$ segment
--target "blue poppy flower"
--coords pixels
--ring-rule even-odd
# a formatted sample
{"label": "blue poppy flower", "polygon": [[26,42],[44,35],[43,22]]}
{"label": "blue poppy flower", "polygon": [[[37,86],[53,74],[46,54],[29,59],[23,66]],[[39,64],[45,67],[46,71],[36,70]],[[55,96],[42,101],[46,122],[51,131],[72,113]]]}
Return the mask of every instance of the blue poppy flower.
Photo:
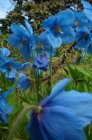
{"label": "blue poppy flower", "polygon": [[8,39],[8,41],[10,44],[12,46],[16,49],[20,49],[22,56],[27,60],[31,59],[30,58],[31,48],[35,46],[34,43],[35,45],[35,40],[33,36],[33,31],[31,25],[27,22],[29,21],[25,20],[25,24],[26,28],[22,25],[21,24],[17,24],[13,23],[10,28],[11,28],[12,32],[14,33],[10,35]]}
{"label": "blue poppy flower", "polygon": [[92,5],[88,2],[84,0],[81,0],[81,4],[82,3],[84,8],[84,12],[87,17],[91,22],[92,20]]}
{"label": "blue poppy flower", "polygon": [[76,41],[77,43],[76,47],[81,49],[82,48],[87,48],[91,42],[91,35],[90,31],[86,28],[78,28],[76,34]]}
{"label": "blue poppy flower", "polygon": [[[54,48],[60,47],[63,42],[65,44],[73,42],[75,38],[75,34],[73,29],[72,26],[74,23],[74,15],[72,11],[62,11],[64,12],[59,12],[59,13],[53,16],[51,16],[47,19],[44,20],[42,24],[44,29],[48,32],[48,37],[49,35],[48,39],[50,40],[52,47],[56,47]],[[56,43],[53,43],[53,41],[55,42],[56,40]],[[50,36],[49,34],[50,32]],[[52,32],[52,36],[51,34]]]}
{"label": "blue poppy flower", "polygon": [[[43,53],[41,52],[48,54],[46,55],[50,56],[52,50],[52,56],[55,55],[55,48],[52,48],[53,44],[52,46],[51,44],[47,36],[48,36],[48,33],[46,32],[42,32],[44,33],[41,33],[39,37],[39,41],[41,46],[40,52]],[[53,41],[54,43],[54,40]]]}
{"label": "blue poppy flower", "polygon": [[27,90],[30,85],[30,81],[25,74],[21,73],[19,73],[18,86],[19,89]]}
{"label": "blue poppy flower", "polygon": [[[7,92],[3,93],[0,93],[0,119],[3,123],[7,124],[5,123],[9,123],[8,122],[7,118],[10,113],[12,112],[13,108],[12,106],[8,105],[7,100],[6,102],[7,98],[14,89],[15,88],[10,88]],[[1,91],[0,90],[0,92],[1,92]]]}
{"label": "blue poppy flower", "polygon": [[81,11],[74,11],[75,18],[74,25],[76,27],[80,27],[84,28],[82,27],[88,28],[92,27],[92,23],[87,17],[84,12],[84,11],[79,12]]}
{"label": "blue poppy flower", "polygon": [[16,77],[17,70],[21,69],[22,65],[20,62],[15,62],[14,59],[10,59],[6,57],[0,57],[0,72],[5,73],[6,78],[13,79],[11,78],[15,79]]}
{"label": "blue poppy flower", "polygon": [[[46,55],[50,56],[52,50],[52,56],[55,55],[55,48],[53,48],[48,38],[48,33],[45,31],[43,32],[37,37],[36,42],[38,47],[36,48],[39,50],[36,50],[40,52],[38,53],[46,53]],[[53,42],[55,42],[54,39]]]}
{"label": "blue poppy flower", "polygon": [[33,69],[39,68],[37,69],[41,70],[47,70],[49,65],[49,60],[46,54],[39,54],[35,59],[33,65]]}
{"label": "blue poppy flower", "polygon": [[5,73],[6,78],[7,78],[13,82],[14,82],[14,81],[16,78],[17,71],[21,70],[25,70],[26,68],[30,66],[30,64],[31,63],[27,62],[23,64],[21,62],[17,62],[13,61],[16,59],[10,59],[6,57],[0,57],[0,72]]}
{"label": "blue poppy flower", "polygon": [[0,56],[4,56],[8,57],[10,54],[10,50],[7,48],[0,48]]}
{"label": "blue poppy flower", "polygon": [[32,113],[31,111],[31,119],[28,125],[28,133],[30,137],[31,140],[38,140],[36,139],[43,140],[82,140],[86,139],[85,136],[84,127],[85,127],[92,122],[92,95],[87,93],[80,93],[74,90],[68,91],[64,91],[65,86],[72,80],[68,78],[66,78],[58,83],[52,90],[51,94],[41,101],[38,105],[36,109],[33,109]]}

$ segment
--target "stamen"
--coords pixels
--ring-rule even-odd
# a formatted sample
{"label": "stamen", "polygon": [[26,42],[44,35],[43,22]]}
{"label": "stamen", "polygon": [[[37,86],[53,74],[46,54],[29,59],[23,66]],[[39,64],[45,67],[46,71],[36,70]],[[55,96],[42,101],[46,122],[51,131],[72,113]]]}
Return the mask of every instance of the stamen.
{"label": "stamen", "polygon": [[39,105],[35,110],[36,113],[39,113],[42,109],[41,105],[40,107]]}

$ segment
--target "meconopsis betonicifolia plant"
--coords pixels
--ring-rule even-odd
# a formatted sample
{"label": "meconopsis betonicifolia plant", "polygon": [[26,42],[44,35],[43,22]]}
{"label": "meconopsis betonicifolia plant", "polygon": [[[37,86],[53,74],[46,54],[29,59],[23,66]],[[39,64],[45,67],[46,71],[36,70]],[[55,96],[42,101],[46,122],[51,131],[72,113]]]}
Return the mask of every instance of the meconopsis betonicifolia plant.
{"label": "meconopsis betonicifolia plant", "polygon": [[62,80],[54,86],[51,92],[51,94],[44,99],[38,104],[36,109],[33,109],[30,115],[30,121],[28,125],[28,133],[30,137],[30,140],[37,140],[35,139],[44,140],[69,140],[84,140],[86,139],[84,131],[84,127],[91,123],[92,121],[92,110],[91,112],[92,106],[92,95],[87,93],[81,93],[77,91],[73,90],[69,91],[65,91],[64,89],[67,84],[72,80],[68,78],[67,78],[63,80]]}
{"label": "meconopsis betonicifolia plant", "polygon": [[[60,12],[54,15],[49,16],[48,18],[42,21],[42,26],[44,31],[40,34],[35,34],[29,22],[25,19],[24,21],[25,25],[13,23],[10,27],[12,34],[8,38],[8,42],[14,49],[19,50],[23,58],[24,63],[20,62],[15,62],[16,58],[9,57],[10,51],[6,48],[0,49],[0,72],[4,74],[7,79],[11,81],[17,83],[13,85],[21,90],[26,91],[31,85],[30,79],[22,72],[30,67],[34,71],[32,77],[34,77],[33,83],[35,80],[36,89],[37,105],[29,105],[32,104],[28,102],[27,107],[21,112],[13,127],[12,128],[8,137],[8,140],[13,140],[16,129],[27,111],[31,111],[30,116],[30,121],[28,122],[28,126],[27,130],[30,140],[86,140],[86,136],[84,130],[84,128],[92,122],[92,94],[84,92],[79,92],[75,90],[66,91],[64,89],[67,85],[73,79],[67,78],[60,81],[53,87],[52,86],[53,79],[52,77],[53,73],[52,68],[52,62],[53,56],[56,56],[56,50],[63,45],[74,43],[74,49],[79,50],[83,53],[84,52],[89,54],[92,53],[92,7],[86,0],[81,0],[82,8],[84,9],[77,11],[79,10],[74,10],[68,9]],[[0,119],[2,122],[7,123],[7,118],[12,111],[12,107],[8,105],[6,98],[10,93],[5,92],[4,94],[0,93]],[[51,93],[46,97],[42,99],[40,87],[42,81],[41,76],[44,71],[49,71],[50,75],[50,89]]]}

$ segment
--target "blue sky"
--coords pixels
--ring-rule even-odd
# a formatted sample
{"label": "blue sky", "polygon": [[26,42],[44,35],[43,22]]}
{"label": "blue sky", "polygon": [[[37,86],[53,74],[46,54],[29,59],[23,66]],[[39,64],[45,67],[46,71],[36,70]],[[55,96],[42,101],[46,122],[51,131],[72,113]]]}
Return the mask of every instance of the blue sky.
{"label": "blue sky", "polygon": [[7,12],[11,11],[14,7],[9,0],[0,0],[0,18],[5,18],[5,17],[7,13]]}

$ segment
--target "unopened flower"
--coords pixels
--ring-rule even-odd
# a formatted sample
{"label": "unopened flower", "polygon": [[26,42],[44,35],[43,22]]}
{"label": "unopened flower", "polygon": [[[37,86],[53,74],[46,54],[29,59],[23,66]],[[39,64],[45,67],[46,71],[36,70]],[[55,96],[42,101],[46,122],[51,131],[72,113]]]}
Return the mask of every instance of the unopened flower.
{"label": "unopened flower", "polygon": [[47,70],[48,69],[49,61],[49,60],[46,54],[39,54],[35,59],[33,65],[34,70],[36,68],[37,68],[41,70]]}

